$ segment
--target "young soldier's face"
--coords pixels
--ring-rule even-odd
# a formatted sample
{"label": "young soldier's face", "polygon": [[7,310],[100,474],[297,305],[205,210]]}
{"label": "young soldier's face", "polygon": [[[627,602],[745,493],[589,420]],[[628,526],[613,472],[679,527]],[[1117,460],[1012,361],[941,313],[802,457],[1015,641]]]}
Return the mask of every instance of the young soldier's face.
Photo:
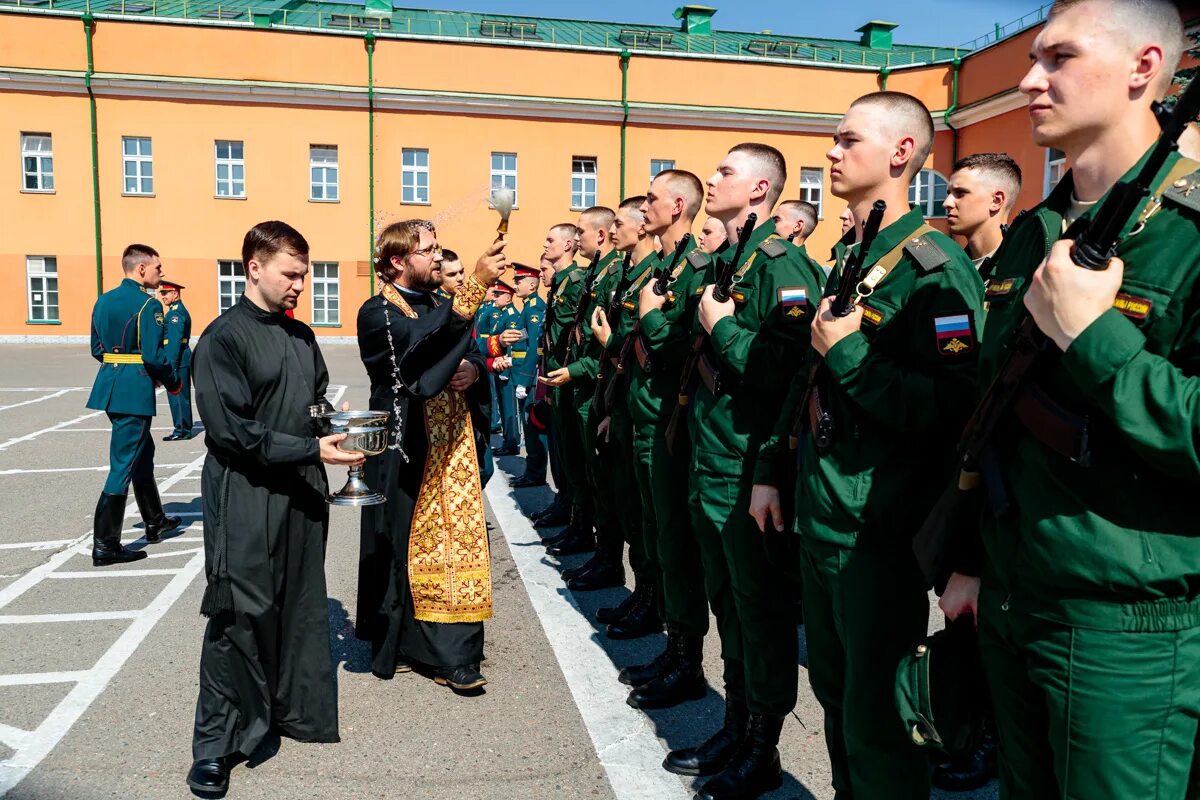
{"label": "young soldier's face", "polygon": [[700,248],[706,253],[711,254],[717,251],[727,239],[726,231],[722,223],[715,218],[709,217],[702,228],[699,244]]}
{"label": "young soldier's face", "polygon": [[554,267],[554,262],[547,258],[543,258],[540,266],[541,272],[541,282],[542,286],[548,289],[552,288],[553,284],[553,276],[555,272]]}
{"label": "young soldier's face", "polygon": [[647,192],[646,198],[640,209],[644,217],[646,234],[656,236],[665,233],[674,220],[679,199],[672,196],[666,180],[656,177],[652,182]]}
{"label": "young soldier's face", "polygon": [[752,199],[761,188],[759,184],[763,182],[754,169],[751,157],[742,151],[730,152],[719,165],[716,171],[707,181],[706,208],[707,213],[723,221],[734,217],[743,209],[748,207]]}
{"label": "young soldier's face", "polygon": [[255,282],[262,297],[272,311],[281,311],[295,308],[304,289],[304,280],[309,268],[308,255],[297,255],[286,250],[282,250],[263,260],[251,258],[247,266],[247,276]]}
{"label": "young soldier's face", "polygon": [[538,278],[530,277],[517,278],[515,285],[517,297],[526,298],[535,293],[538,284]]}
{"label": "young soldier's face", "polygon": [[443,290],[452,295],[457,293],[463,286],[465,281],[465,271],[463,266],[460,261],[442,261],[441,266],[442,286]]}
{"label": "young soldier's face", "polygon": [[775,226],[775,231],[777,235],[789,240],[798,235],[802,232],[802,225],[797,214],[786,208],[775,213],[772,217],[772,221]]}
{"label": "young soldier's face", "polygon": [[618,251],[625,252],[633,249],[639,240],[642,230],[642,223],[625,209],[618,209],[612,227],[612,238],[614,246]]}
{"label": "young soldier's face", "polygon": [[589,219],[581,216],[577,223],[578,233],[576,239],[576,250],[586,259],[591,259],[600,248],[602,233],[600,228]]}
{"label": "young soldier's face", "polygon": [[830,174],[831,191],[835,196],[853,201],[860,199],[862,194],[881,185],[889,178],[892,158],[896,151],[895,143],[889,136],[890,125],[883,108],[879,105],[865,104],[850,108],[834,133],[834,145],[826,155],[831,163]]}
{"label": "young soldier's face", "polygon": [[512,294],[506,291],[497,291],[495,299],[495,303],[496,307],[501,308],[508,306],[512,301]]}
{"label": "young soldier's face", "polygon": [[991,219],[992,215],[1001,210],[1003,203],[994,188],[989,186],[985,176],[975,169],[961,169],[950,176],[948,194],[944,202],[949,230],[954,235],[968,236]]}
{"label": "young soldier's face", "polygon": [[548,233],[544,243],[544,255],[551,260],[556,262],[573,249],[573,239],[567,236],[563,231],[556,229],[552,229]]}

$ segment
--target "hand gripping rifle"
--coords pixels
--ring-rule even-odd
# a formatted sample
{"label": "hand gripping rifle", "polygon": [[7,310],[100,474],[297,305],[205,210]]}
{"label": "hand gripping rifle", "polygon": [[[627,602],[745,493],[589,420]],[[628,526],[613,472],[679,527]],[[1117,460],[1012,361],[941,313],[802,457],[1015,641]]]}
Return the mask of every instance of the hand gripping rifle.
{"label": "hand gripping rifle", "polygon": [[[913,548],[926,581],[941,590],[954,567],[950,551],[955,533],[977,525],[982,501],[979,495],[981,465],[1002,425],[1009,419],[1014,403],[1026,387],[1031,369],[1048,349],[1050,341],[1027,313],[1016,330],[1006,356],[992,382],[971,415],[958,444],[958,469],[952,484],[947,488],[913,541]],[[1193,81],[1170,111],[1160,102],[1153,108],[1163,131],[1139,172],[1130,180],[1116,183],[1089,222],[1078,220],[1061,238],[1074,240],[1070,258],[1077,266],[1093,270],[1106,270],[1121,240],[1121,234],[1155,186],[1155,180],[1172,152],[1178,149],[1178,140],[1186,128],[1200,113],[1200,81]],[[1078,462],[1087,465],[1088,452],[1080,452]],[[1003,513],[1003,503],[994,510]]]}
{"label": "hand gripping rifle", "polygon": [[[702,332],[695,336],[691,349],[683,365],[678,396],[678,403],[672,413],[666,432],[668,448],[673,451],[679,425],[683,423],[683,419],[692,391],[696,368],[707,340],[707,335]],[[721,302],[729,300],[735,274],[740,264],[746,246],[754,230],[758,216],[752,212],[747,217],[739,232],[738,241],[731,261],[720,263],[713,291],[714,298]]]}
{"label": "hand gripping rifle", "polygon": [[684,234],[676,245],[672,260],[669,266],[664,264],[653,285],[653,290],[656,295],[662,297],[667,296],[670,285],[673,281],[672,276],[692,238],[691,232]]}

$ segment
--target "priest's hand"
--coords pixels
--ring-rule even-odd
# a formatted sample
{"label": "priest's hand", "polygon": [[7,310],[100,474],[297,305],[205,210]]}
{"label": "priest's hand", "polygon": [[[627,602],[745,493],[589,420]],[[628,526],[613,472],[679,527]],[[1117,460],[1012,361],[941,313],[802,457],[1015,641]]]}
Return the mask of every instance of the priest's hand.
{"label": "priest's hand", "polygon": [[320,456],[321,461],[331,465],[353,467],[360,466],[365,462],[366,458],[364,454],[356,452],[347,452],[338,448],[337,444],[347,438],[347,434],[339,433],[319,438]]}
{"label": "priest's hand", "polygon": [[507,244],[506,238],[501,237],[491,244],[485,252],[476,261],[474,273],[475,277],[486,286],[491,286],[496,283],[505,271],[507,264],[503,251]]}
{"label": "priest's hand", "polygon": [[653,290],[656,282],[651,280],[646,282],[639,294],[639,319],[645,317],[650,311],[662,309],[665,305],[667,301],[667,295],[660,296]]}
{"label": "priest's hand", "polygon": [[478,380],[479,374],[478,368],[475,364],[464,359],[460,363],[450,381],[448,386],[451,390],[460,392],[464,391]]}
{"label": "priest's hand", "polygon": [[551,387],[559,387],[571,382],[571,377],[567,368],[564,367],[553,370],[545,377],[539,377],[539,381]]}
{"label": "priest's hand", "polygon": [[760,530],[766,534],[768,522],[774,530],[781,533],[784,529],[781,505],[781,496],[778,487],[761,484],[755,484],[752,489],[749,512],[757,523]]}
{"label": "priest's hand", "polygon": [[606,346],[611,335],[612,331],[606,316],[604,309],[598,306],[593,311],[590,321],[590,328],[593,335],[602,346]]}
{"label": "priest's hand", "polygon": [[505,330],[499,334],[498,339],[501,345],[506,346],[510,346],[524,338],[522,330],[513,328]]}
{"label": "priest's hand", "polygon": [[735,306],[732,298],[721,302],[714,297],[714,285],[709,285],[705,289],[701,299],[699,310],[699,320],[706,333],[711,333],[717,322],[726,317],[734,316]]}

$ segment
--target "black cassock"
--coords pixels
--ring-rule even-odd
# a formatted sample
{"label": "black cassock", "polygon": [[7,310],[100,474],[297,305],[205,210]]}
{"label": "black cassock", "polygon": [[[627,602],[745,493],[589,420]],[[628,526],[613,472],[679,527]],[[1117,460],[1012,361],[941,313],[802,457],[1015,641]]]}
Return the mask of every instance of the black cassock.
{"label": "black cassock", "polygon": [[248,756],[273,727],[278,733],[301,741],[338,742],[337,701],[329,644],[327,599],[324,563],[328,525],[327,481],[309,405],[323,405],[329,374],[310,327],[300,322],[262,310],[244,297],[207,327],[195,351],[193,369],[197,406],[205,427],[207,452],[202,478],[207,589],[202,611],[209,617],[202,648],[193,748],[193,758],[213,758],[240,752]]}
{"label": "black cassock", "polygon": [[[363,508],[356,623],[357,636],[372,643],[372,673],[381,678],[393,678],[398,658],[436,667],[479,663],[483,657],[483,623],[435,623],[415,620],[408,578],[409,535],[416,501],[422,481],[428,449],[423,402],[444,390],[463,358],[475,364],[481,377],[486,378],[486,365],[471,339],[472,321],[453,312],[451,302],[428,293],[401,291],[401,295],[418,317],[410,318],[379,294],[367,300],[359,310],[357,323],[360,352],[371,381],[370,409],[395,412],[398,405],[403,452],[389,448],[381,456],[369,458],[366,467],[367,484],[387,494],[385,504]],[[487,379],[477,380],[466,392],[475,430],[486,430],[482,410],[491,406]],[[403,385],[398,394],[394,391],[393,352]]]}

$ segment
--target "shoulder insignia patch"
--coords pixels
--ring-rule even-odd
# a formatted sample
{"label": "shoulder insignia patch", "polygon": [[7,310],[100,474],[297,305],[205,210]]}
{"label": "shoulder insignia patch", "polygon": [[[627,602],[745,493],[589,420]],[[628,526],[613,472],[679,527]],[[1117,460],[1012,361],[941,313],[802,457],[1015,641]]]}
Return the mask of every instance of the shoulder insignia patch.
{"label": "shoulder insignia patch", "polygon": [[942,357],[953,357],[972,351],[975,346],[975,340],[972,321],[972,315],[969,311],[964,313],[940,316],[934,318],[935,339],[938,352]]}
{"label": "shoulder insignia patch", "polygon": [[787,248],[780,239],[774,238],[768,238],[758,246],[758,250],[768,257],[773,259],[787,254]]}
{"label": "shoulder insignia patch", "polygon": [[170,324],[178,324],[180,321],[180,317],[176,314],[169,319]]}
{"label": "shoulder insignia patch", "polygon": [[883,313],[865,303],[861,305],[862,308],[864,321],[876,326],[880,325],[883,320]]}
{"label": "shoulder insignia patch", "polygon": [[538,315],[534,314],[530,316],[530,322],[536,324],[540,321],[540,317]]}
{"label": "shoulder insignia patch", "polygon": [[778,298],[785,317],[800,318],[805,314],[808,306],[807,290],[803,287],[781,287],[778,292]]}
{"label": "shoulder insignia patch", "polygon": [[904,246],[905,252],[916,261],[919,267],[926,273],[946,264],[951,258],[936,244],[926,236],[920,236],[910,239]]}
{"label": "shoulder insignia patch", "polygon": [[1194,211],[1200,212],[1200,185],[1200,171],[1192,173],[1177,180],[1163,194],[1164,199],[1170,199],[1176,204]]}
{"label": "shoulder insignia patch", "polygon": [[1014,290],[1016,286],[1016,281],[1013,277],[1003,279],[989,281],[985,294],[988,299],[1006,296]]}
{"label": "shoulder insignia patch", "polygon": [[708,254],[700,250],[692,250],[686,257],[687,262],[695,269],[705,269],[709,263],[710,258]]}
{"label": "shoulder insignia patch", "polygon": [[159,324],[163,324],[164,320],[162,312],[156,312],[154,315],[155,322]]}
{"label": "shoulder insignia patch", "polygon": [[574,283],[581,281],[584,277],[583,271],[575,270],[568,276],[568,280]]}
{"label": "shoulder insignia patch", "polygon": [[1153,306],[1153,301],[1123,293],[1119,293],[1114,300],[1113,307],[1129,318],[1140,321],[1147,318]]}

